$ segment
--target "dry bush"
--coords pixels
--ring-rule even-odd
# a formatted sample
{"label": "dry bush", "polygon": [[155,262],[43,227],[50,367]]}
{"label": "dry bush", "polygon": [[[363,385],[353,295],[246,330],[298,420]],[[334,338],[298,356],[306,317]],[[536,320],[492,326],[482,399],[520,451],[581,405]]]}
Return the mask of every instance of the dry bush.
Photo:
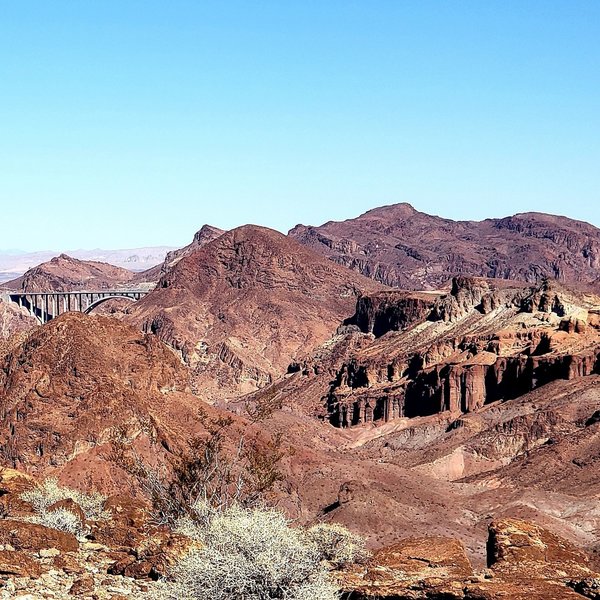
{"label": "dry bush", "polygon": [[235,505],[250,507],[260,505],[276,484],[283,479],[278,467],[284,455],[280,438],[264,441],[241,434],[234,448],[231,443],[233,419],[229,417],[210,419],[201,409],[199,418],[206,433],[190,440],[188,449],[171,455],[169,465],[160,472],[152,468],[129,446],[116,439],[113,443],[112,460],[136,479],[139,486],[152,503],[154,523],[173,525],[184,517],[195,519],[198,513],[193,506],[206,505],[217,511],[223,511]]}
{"label": "dry bush", "polygon": [[72,534],[80,540],[85,539],[86,530],[80,519],[72,512],[66,509],[61,508],[53,511],[42,510],[34,517],[29,518],[31,521],[41,525]]}
{"label": "dry bush", "polygon": [[206,522],[187,522],[188,533],[203,543],[202,549],[193,549],[177,563],[171,572],[172,582],[163,585],[163,598],[192,598],[198,600],[263,600],[276,599],[299,600],[337,600],[339,596],[337,587],[330,581],[327,569],[315,544],[309,541],[302,530],[292,528],[283,514],[273,509],[246,509],[235,505],[218,512],[213,512]]}
{"label": "dry bush", "polygon": [[110,513],[104,510],[104,504],[107,498],[98,492],[88,493],[81,492],[64,486],[60,486],[56,478],[48,478],[41,484],[30,490],[23,492],[19,498],[31,504],[35,512],[39,514],[45,511],[48,507],[57,502],[63,500],[70,499],[80,506],[87,519],[92,520],[100,520],[110,518]]}
{"label": "dry bush", "polygon": [[49,507],[59,501],[70,499],[80,506],[87,520],[101,520],[110,518],[110,512],[103,510],[106,497],[99,493],[95,492],[88,494],[64,486],[60,486],[55,478],[50,478],[35,487],[22,493],[19,497],[26,502],[30,503],[35,513],[29,520],[39,524],[72,534],[81,539],[85,538],[86,528],[77,515],[67,509],[61,508],[49,511]]}
{"label": "dry bush", "polygon": [[353,564],[365,562],[369,557],[369,553],[366,548],[365,541],[362,537],[350,531],[342,525],[335,523],[330,524],[322,523],[309,528],[306,532],[307,539],[316,546],[322,559],[328,561],[335,569],[343,568]]}

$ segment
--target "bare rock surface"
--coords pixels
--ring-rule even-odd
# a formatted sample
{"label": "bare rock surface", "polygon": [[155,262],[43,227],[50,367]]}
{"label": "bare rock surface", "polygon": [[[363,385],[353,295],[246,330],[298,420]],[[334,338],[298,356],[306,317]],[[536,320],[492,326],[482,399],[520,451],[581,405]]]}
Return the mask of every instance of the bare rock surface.
{"label": "bare rock surface", "polygon": [[181,259],[160,281],[155,289],[132,308],[130,321],[153,333],[179,352],[184,360],[192,369],[195,388],[201,396],[209,401],[252,391],[268,384],[285,370],[294,357],[326,340],[344,318],[352,314],[357,298],[362,292],[383,289],[380,285],[333,263],[278,232],[257,226],[245,226],[226,233]]}
{"label": "bare rock surface", "polygon": [[524,213],[500,219],[487,219],[483,221],[455,221],[419,212],[408,204],[402,203],[373,209],[356,218],[340,222],[330,221],[320,226],[298,225],[289,232],[290,236],[337,262],[387,285],[404,289],[437,289],[446,284],[450,277],[460,275],[517,280],[534,283],[544,276],[568,283],[592,283],[597,281],[600,264],[600,230],[592,225],[565,217],[536,213]]}

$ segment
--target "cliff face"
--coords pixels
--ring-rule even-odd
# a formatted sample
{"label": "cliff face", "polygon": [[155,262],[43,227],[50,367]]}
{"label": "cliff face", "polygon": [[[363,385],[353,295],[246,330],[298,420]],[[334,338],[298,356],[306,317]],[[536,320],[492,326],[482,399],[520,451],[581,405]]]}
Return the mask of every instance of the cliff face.
{"label": "cliff face", "polygon": [[[387,292],[364,296],[358,300],[355,315],[345,323],[354,327],[339,329],[346,337],[334,342],[327,359],[309,358],[297,369],[303,373],[331,372],[330,383],[320,379],[327,418],[336,426],[346,427],[373,421],[386,422],[397,418],[427,416],[445,412],[458,413],[472,412],[491,402],[516,398],[557,379],[568,380],[600,372],[600,330],[598,321],[599,297],[577,293],[546,283],[534,288],[495,286],[489,281],[460,277],[454,279],[449,293],[428,294],[401,292]],[[347,347],[349,337],[363,340],[351,352],[337,351],[335,347]]]}
{"label": "cliff face", "polygon": [[363,296],[358,299],[355,315],[345,321],[345,325],[356,325],[363,333],[372,333],[377,337],[393,330],[403,330],[411,325],[425,320],[430,314],[436,299],[435,295],[423,293],[423,294],[390,291]]}
{"label": "cliff face", "polygon": [[566,283],[594,283],[600,266],[600,230],[589,224],[567,218],[537,213],[527,213],[501,219],[489,219],[479,222],[449,220],[419,212],[406,203],[373,209],[356,218],[341,222],[329,222],[319,227],[298,225],[289,232],[290,236],[337,262],[390,286],[405,289],[438,289],[453,276],[462,275],[524,281],[533,284],[545,276]]}

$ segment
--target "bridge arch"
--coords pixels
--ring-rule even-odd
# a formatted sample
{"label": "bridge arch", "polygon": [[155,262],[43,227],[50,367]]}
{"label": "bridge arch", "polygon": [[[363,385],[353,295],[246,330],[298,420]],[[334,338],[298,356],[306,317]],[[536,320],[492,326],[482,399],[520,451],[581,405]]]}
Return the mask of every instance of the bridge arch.
{"label": "bridge arch", "polygon": [[137,302],[138,298],[126,295],[109,295],[111,296],[106,296],[98,299],[90,304],[83,312],[85,314],[89,314],[97,307],[105,302],[115,299],[122,298],[128,300],[132,302]]}

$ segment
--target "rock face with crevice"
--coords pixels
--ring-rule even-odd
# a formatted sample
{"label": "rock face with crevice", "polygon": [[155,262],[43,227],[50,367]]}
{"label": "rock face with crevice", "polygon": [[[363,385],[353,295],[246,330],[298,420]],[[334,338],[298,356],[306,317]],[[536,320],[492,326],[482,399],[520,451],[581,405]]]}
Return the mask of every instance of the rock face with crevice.
{"label": "rock face with crevice", "polygon": [[340,365],[327,397],[327,408],[332,424],[344,427],[372,421],[388,421],[395,418],[425,416],[443,412],[462,413],[472,412],[490,402],[517,397],[554,380],[584,377],[598,371],[600,360],[600,330],[597,322],[600,309],[600,297],[579,294],[545,283],[537,287],[493,287],[487,281],[461,277],[454,279],[449,293],[427,296],[402,292],[386,292],[383,302],[380,295],[360,298],[355,316],[349,320],[364,334],[376,337]]}
{"label": "rock face with crevice", "polygon": [[572,600],[597,597],[584,592],[594,590],[593,582],[597,580],[597,574],[590,568],[588,557],[566,540],[533,523],[514,519],[504,519],[490,524],[488,543],[488,561],[490,568],[486,570],[473,569],[463,547],[457,540],[441,537],[411,538],[377,551],[365,569],[355,568],[340,578],[349,600],[498,600],[508,598],[512,600]]}

